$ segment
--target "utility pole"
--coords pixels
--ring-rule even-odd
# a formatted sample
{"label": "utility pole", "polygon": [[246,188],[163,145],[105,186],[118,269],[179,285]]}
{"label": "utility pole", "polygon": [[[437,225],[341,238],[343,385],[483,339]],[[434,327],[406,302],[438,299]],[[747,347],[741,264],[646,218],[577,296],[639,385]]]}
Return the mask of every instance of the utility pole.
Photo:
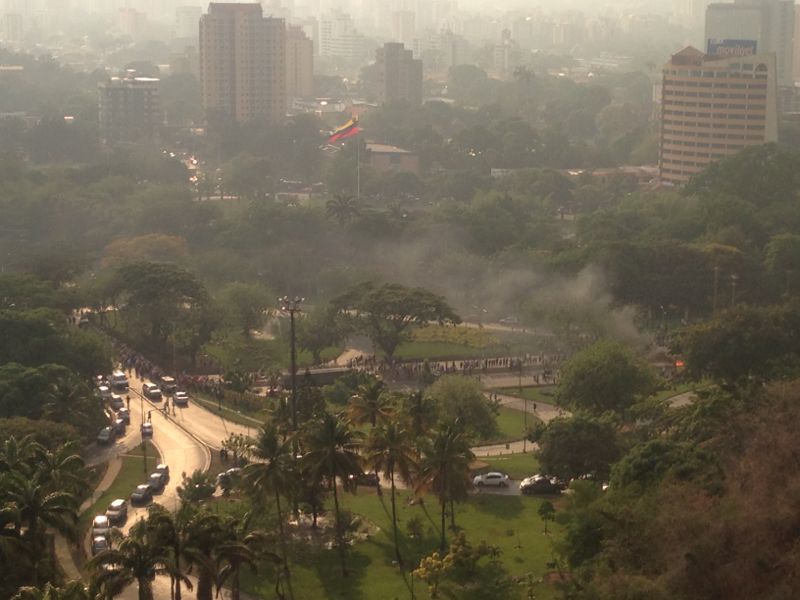
{"label": "utility pole", "polygon": [[719,266],[715,264],[714,269],[713,292],[713,298],[712,315],[716,315],[718,306],[718,296],[719,274]]}
{"label": "utility pole", "polygon": [[523,364],[522,359],[520,356],[518,359],[518,387],[519,395],[523,397],[524,405],[524,420],[523,443],[523,453],[527,452],[526,446],[527,444],[527,413],[528,415],[527,407],[528,405],[527,396],[523,395],[522,386],[522,376]]}
{"label": "utility pole", "polygon": [[290,334],[291,342],[290,367],[291,389],[291,400],[292,430],[293,434],[297,432],[298,424],[297,412],[296,381],[297,368],[296,361],[296,344],[295,321],[295,314],[301,311],[300,305],[306,298],[285,296],[277,299],[281,305],[281,310],[288,313],[290,317]]}
{"label": "utility pole", "polygon": [[[143,466],[144,472],[146,475],[148,471],[147,464],[147,443],[146,438],[142,435]],[[140,395],[141,424],[140,431],[143,433],[143,426],[145,421],[144,416],[143,396],[140,392],[139,397]]]}

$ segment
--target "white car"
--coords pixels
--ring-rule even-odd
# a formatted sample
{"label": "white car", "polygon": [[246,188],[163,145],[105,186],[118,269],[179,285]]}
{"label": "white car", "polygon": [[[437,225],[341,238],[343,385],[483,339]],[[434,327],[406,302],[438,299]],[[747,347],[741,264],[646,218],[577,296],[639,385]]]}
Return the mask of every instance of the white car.
{"label": "white car", "polygon": [[176,406],[188,406],[189,398],[188,394],[184,391],[179,390],[174,392],[173,397],[173,404]]}
{"label": "white car", "polygon": [[484,474],[478,475],[473,478],[473,484],[477,487],[491,486],[504,488],[508,486],[509,480],[509,475],[498,472],[489,472]]}

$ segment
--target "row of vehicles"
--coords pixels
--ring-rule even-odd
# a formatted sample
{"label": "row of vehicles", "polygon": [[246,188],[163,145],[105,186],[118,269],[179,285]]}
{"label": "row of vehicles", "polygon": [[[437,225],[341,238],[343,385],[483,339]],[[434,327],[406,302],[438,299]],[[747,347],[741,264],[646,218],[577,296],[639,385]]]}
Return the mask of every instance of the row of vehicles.
{"label": "row of vehicles", "polygon": [[156,402],[163,399],[164,394],[172,397],[175,406],[188,407],[189,399],[187,392],[179,389],[176,380],[170,376],[160,376],[157,382],[152,382],[144,383],[142,387],[142,395],[149,400]]}
{"label": "row of vehicles", "polygon": [[[556,477],[544,474],[535,474],[520,481],[519,488],[521,493],[525,495],[542,494],[546,495],[551,494],[560,494],[569,488],[571,481],[566,481]],[[507,488],[511,482],[508,475],[500,472],[490,472],[477,475],[473,478],[473,485],[478,488],[490,487]],[[589,475],[584,475],[579,479],[594,479]],[[601,487],[604,491],[609,487],[604,482]]]}
{"label": "row of vehicles", "polygon": [[[103,551],[109,549],[111,544],[110,535],[113,528],[121,526],[127,521],[129,500],[123,499],[115,499],[109,505],[104,514],[95,516],[92,522],[91,533],[92,544],[91,549],[93,555]],[[160,463],[149,477],[146,483],[138,485],[131,494],[129,499],[131,505],[144,505],[153,500],[153,494],[162,492],[169,480],[170,474],[168,465]]]}

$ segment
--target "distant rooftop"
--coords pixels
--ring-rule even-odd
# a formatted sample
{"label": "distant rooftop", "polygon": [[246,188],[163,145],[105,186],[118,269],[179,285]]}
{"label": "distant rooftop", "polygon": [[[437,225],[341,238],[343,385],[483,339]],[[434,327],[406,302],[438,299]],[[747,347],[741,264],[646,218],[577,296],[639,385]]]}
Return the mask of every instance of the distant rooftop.
{"label": "distant rooftop", "polygon": [[407,150],[392,145],[368,142],[365,147],[370,151],[375,153],[392,154],[411,154],[411,152]]}

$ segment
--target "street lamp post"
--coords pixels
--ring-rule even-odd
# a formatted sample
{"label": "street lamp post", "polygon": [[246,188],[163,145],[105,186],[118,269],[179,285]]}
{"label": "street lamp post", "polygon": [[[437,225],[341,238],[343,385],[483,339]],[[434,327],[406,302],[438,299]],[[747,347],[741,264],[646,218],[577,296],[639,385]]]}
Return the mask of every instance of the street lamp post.
{"label": "street lamp post", "polygon": [[293,297],[285,296],[278,299],[282,310],[290,315],[290,331],[291,347],[290,362],[291,396],[292,432],[296,433],[298,425],[297,412],[296,385],[296,376],[297,372],[296,355],[295,314],[301,310],[300,305],[306,299],[295,296]]}
{"label": "street lamp post", "polygon": [[142,440],[143,462],[143,467],[146,475],[148,471],[147,464],[147,451],[146,440],[143,434],[144,416],[143,396],[140,392],[140,400],[141,422],[140,431],[142,434]]}

